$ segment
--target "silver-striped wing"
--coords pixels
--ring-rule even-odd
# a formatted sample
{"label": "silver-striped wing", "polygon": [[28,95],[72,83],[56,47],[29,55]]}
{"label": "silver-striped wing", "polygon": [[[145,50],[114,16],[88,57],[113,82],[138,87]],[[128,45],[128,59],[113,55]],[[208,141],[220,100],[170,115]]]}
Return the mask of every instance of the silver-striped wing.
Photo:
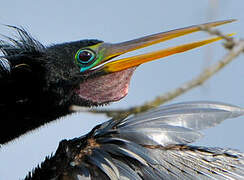
{"label": "silver-striped wing", "polygon": [[149,112],[117,121],[111,120],[96,127],[87,135],[67,141],[65,140],[61,142],[55,155],[45,160],[40,167],[36,168],[32,175],[31,174],[25,179],[63,179],[68,180],[91,179],[120,179],[124,180],[159,179],[238,179],[244,179],[244,154],[230,149],[200,147],[188,145],[201,137],[199,130],[215,126],[226,119],[244,115],[244,109],[234,106],[222,103],[204,102],[187,102],[161,107]]}

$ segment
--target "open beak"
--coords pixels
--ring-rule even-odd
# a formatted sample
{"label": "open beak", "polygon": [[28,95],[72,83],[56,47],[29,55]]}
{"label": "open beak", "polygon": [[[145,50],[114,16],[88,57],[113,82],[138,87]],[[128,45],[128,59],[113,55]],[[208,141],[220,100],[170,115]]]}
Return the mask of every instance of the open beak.
{"label": "open beak", "polygon": [[[129,41],[114,44],[108,43],[102,43],[99,48],[103,53],[103,59],[98,69],[97,70],[107,74],[110,73],[124,70],[129,68],[134,67],[147,62],[162,58],[171,55],[193,49],[213,42],[222,39],[221,37],[214,37],[207,39],[181,45],[160,50],[148,53],[125,58],[112,61],[109,61],[113,58],[128,52],[143,48],[149,46],[178,37],[186,35],[195,32],[200,31],[202,27],[210,28],[232,22],[236,20],[223,20],[225,21],[220,21],[192,26],[180,29],[173,30],[143,37]],[[233,34],[228,34],[231,35]]]}

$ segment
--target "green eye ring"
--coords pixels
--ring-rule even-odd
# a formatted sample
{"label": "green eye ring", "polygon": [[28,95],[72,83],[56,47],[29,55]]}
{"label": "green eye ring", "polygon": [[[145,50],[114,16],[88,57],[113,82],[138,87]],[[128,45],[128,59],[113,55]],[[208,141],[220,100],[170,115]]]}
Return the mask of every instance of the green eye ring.
{"label": "green eye ring", "polygon": [[93,51],[89,49],[82,49],[78,50],[78,51],[75,56],[75,60],[76,64],[80,66],[81,67],[85,66],[89,64],[96,58],[96,53]]}
{"label": "green eye ring", "polygon": [[104,53],[103,49],[99,49],[100,45],[101,44],[97,44],[92,46],[79,49],[76,53],[75,56],[74,61],[75,59],[75,63],[79,68],[80,66],[80,72],[82,73],[86,71],[91,69],[97,65],[102,62]]}

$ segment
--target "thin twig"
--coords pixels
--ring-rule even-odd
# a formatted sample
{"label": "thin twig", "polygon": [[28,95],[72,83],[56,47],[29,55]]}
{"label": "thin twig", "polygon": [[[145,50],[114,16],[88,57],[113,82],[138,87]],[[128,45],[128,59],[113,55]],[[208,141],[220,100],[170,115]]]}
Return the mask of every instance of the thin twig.
{"label": "thin twig", "polygon": [[228,49],[232,49],[236,43],[235,42],[233,37],[228,36],[224,34],[220,31],[216,29],[214,29],[204,26],[199,26],[202,31],[205,31],[211,35],[215,35],[220,37],[224,39],[225,40],[226,40],[224,44],[224,47]]}
{"label": "thin twig", "polygon": [[[220,36],[230,45],[225,48],[231,49],[221,60],[214,64],[206,68],[195,78],[181,85],[177,88],[166,93],[160,96],[155,98],[155,99],[140,106],[137,106],[126,109],[120,110],[122,109],[114,110],[107,109],[101,110],[98,109],[88,110],[88,112],[95,113],[100,113],[105,114],[109,117],[111,117],[115,119],[128,116],[128,115],[140,113],[146,111],[163,104],[175,98],[196,87],[201,85],[211,77],[222,69],[244,51],[244,40],[234,41],[234,39],[224,35],[220,32],[215,30],[209,29],[205,27],[201,27],[202,29],[203,30],[208,32],[208,33]],[[84,111],[84,109],[80,109],[76,107],[74,107],[74,109]]]}

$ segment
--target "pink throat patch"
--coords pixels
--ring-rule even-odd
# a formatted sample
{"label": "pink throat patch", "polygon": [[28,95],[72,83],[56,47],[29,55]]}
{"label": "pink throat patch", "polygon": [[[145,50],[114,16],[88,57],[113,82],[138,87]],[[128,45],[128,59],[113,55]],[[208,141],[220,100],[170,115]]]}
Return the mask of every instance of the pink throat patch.
{"label": "pink throat patch", "polygon": [[91,101],[92,102],[100,104],[119,100],[127,95],[130,81],[132,75],[136,67],[132,67],[134,68],[127,69],[122,71],[109,74],[99,77],[93,79],[89,79],[80,85],[80,86],[76,91],[80,98]]}

